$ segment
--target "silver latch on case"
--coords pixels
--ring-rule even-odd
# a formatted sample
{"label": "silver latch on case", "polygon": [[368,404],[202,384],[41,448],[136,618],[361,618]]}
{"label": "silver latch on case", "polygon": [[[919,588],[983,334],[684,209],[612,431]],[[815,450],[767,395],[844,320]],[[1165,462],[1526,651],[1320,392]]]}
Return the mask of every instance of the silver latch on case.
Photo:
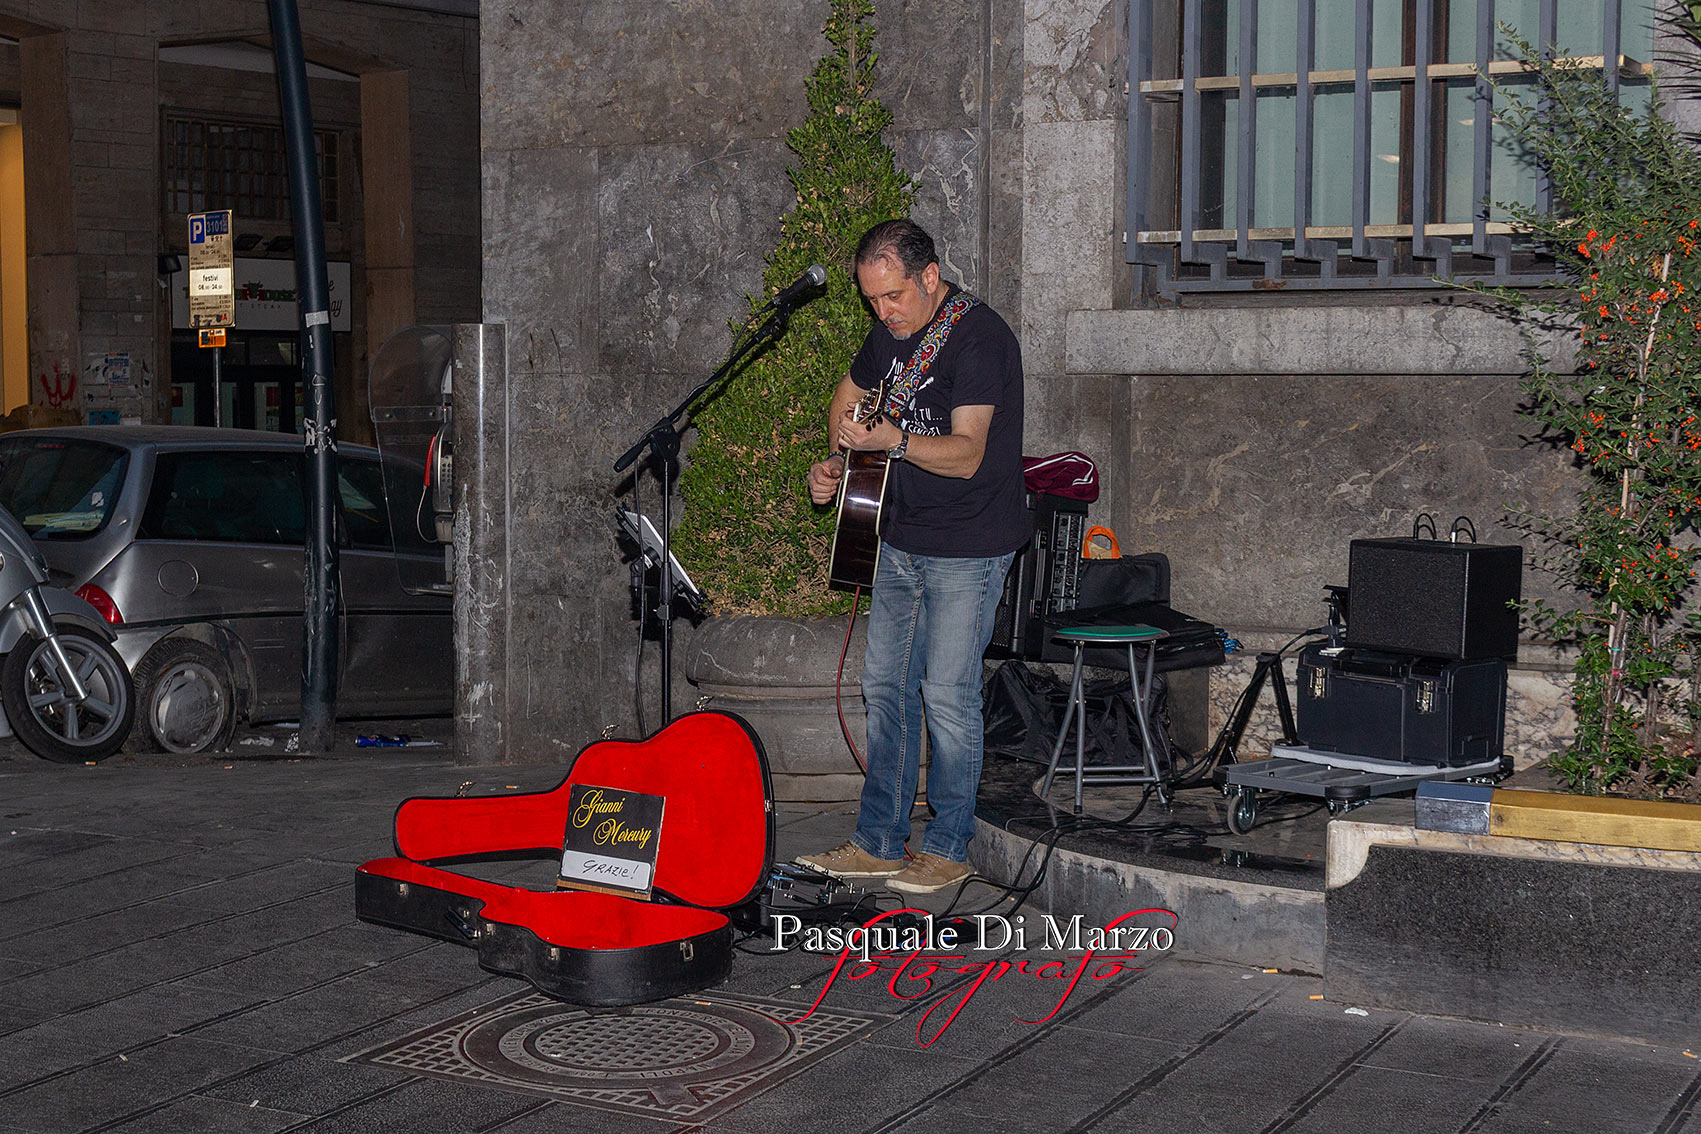
{"label": "silver latch on case", "polygon": [[1309,667],[1309,692],[1311,697],[1315,699],[1323,699],[1326,694],[1326,673],[1324,668],[1319,666]]}
{"label": "silver latch on case", "polygon": [[690,941],[682,940],[679,944],[682,960],[686,962],[692,961],[694,957],[694,946]]}
{"label": "silver latch on case", "polygon": [[1417,681],[1416,690],[1416,711],[1420,713],[1429,713],[1435,711],[1436,703],[1436,681],[1429,679]]}

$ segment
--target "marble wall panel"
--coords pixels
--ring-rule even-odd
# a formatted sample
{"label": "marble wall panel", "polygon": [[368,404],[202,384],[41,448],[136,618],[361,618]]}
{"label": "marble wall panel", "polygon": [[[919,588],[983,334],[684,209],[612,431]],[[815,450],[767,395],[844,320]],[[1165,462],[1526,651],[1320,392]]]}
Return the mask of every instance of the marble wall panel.
{"label": "marble wall panel", "polygon": [[1026,16],[1024,0],[985,0],[990,24],[987,64],[989,79],[986,103],[987,117],[986,126],[993,130],[1019,129],[1023,120],[1023,103],[1025,83],[1025,46]]}
{"label": "marble wall panel", "polygon": [[[618,735],[631,735],[633,684],[631,665],[636,645],[636,622],[628,619],[622,595],[589,586],[573,594],[531,597],[518,603],[509,630],[507,763],[565,763],[598,737],[610,725]],[[650,710],[653,715],[659,697],[651,690]]]}
{"label": "marble wall panel", "polygon": [[1521,770],[1538,765],[1551,755],[1562,750],[1576,733],[1576,716],[1572,702],[1573,679],[1570,672],[1514,669],[1509,675],[1505,735],[1506,750],[1513,754],[1515,769]]}
{"label": "marble wall panel", "polygon": [[790,153],[777,139],[749,139],[730,144],[653,145],[611,148],[601,154],[595,205],[597,313],[601,339],[597,368],[624,379],[641,371],[662,369],[707,377],[724,358],[733,343],[728,321],[748,314],[744,296],[760,292],[766,256],[778,241],[781,217],[796,199],[785,169]]}
{"label": "marble wall panel", "polygon": [[1122,90],[1127,77],[1126,46],[1122,15],[1125,5],[1117,0],[1027,0],[1024,36],[1025,79],[1024,120],[1027,124],[1126,118],[1127,99]]}
{"label": "marble wall panel", "polygon": [[[648,425],[678,402],[686,391],[663,388],[671,376],[659,376],[648,381],[628,382],[609,375],[544,372],[528,377],[531,393],[515,388],[509,409],[511,458],[510,519],[513,554],[512,592],[523,596],[571,593],[584,582],[617,569],[621,580],[627,577],[614,552],[614,508],[632,474],[615,474],[612,465]],[[658,481],[647,474],[641,487],[643,508],[659,524]]]}
{"label": "marble wall panel", "polygon": [[908,0],[876,0],[876,49],[879,59],[875,91],[892,113],[898,130],[977,127],[982,122],[983,98],[991,95],[982,61],[988,31],[987,20],[988,0],[933,0],[919,5]]}
{"label": "marble wall panel", "polygon": [[919,182],[911,217],[935,237],[942,276],[984,297],[987,281],[984,230],[984,151],[980,131],[964,129],[901,132],[893,140],[899,168],[915,175]]}
{"label": "marble wall panel", "polygon": [[483,165],[484,321],[508,323],[509,368],[516,372],[539,369],[593,370],[599,344],[596,305],[598,297],[596,231],[588,219],[594,216],[598,155],[595,149],[563,147],[487,154]]}
{"label": "marble wall panel", "polygon": [[[1153,535],[1147,546],[1168,553],[1175,566],[1175,605],[1226,627],[1300,627],[1319,623],[1321,586],[1345,582],[1348,544],[1352,538],[1408,534],[1416,512],[1435,512],[1443,527],[1460,514],[1471,516],[1483,543],[1515,542],[1520,534],[1506,525],[1509,502],[1541,510],[1569,508],[1573,486],[1565,456],[1524,441],[1529,425],[1517,413],[1519,394],[1514,378],[1404,378],[1369,375],[1352,377],[1145,377],[1133,387],[1131,496],[1107,502],[1118,521]],[[1550,579],[1526,570],[1524,594],[1552,596]]]}
{"label": "marble wall panel", "polygon": [[1022,253],[1023,257],[1022,338],[1029,371],[1060,374],[1065,368],[1064,320],[1071,310],[1111,308],[1115,266],[1119,257],[1120,210],[1114,197],[1117,125],[1108,121],[1036,123],[1030,119],[1024,128]]}
{"label": "marble wall panel", "polygon": [[637,9],[621,0],[492,0],[481,7],[482,56],[486,62],[483,101],[486,147],[730,141],[777,137],[803,119],[802,80],[827,45],[820,35],[827,5],[793,0],[674,0]]}

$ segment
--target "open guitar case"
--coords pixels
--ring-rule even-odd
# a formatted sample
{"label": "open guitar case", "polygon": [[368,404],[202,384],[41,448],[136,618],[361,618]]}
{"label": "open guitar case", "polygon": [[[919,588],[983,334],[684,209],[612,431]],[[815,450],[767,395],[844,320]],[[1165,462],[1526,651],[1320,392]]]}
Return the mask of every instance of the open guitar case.
{"label": "open guitar case", "polygon": [[[524,978],[548,996],[587,1006],[616,1006],[656,1000],[704,988],[724,980],[731,968],[733,931],[730,912],[754,900],[771,870],[775,834],[772,787],[765,752],[755,732],[739,716],[701,711],[681,717],[644,741],[599,741],[579,752],[562,783],[551,791],[497,797],[408,799],[398,806],[394,822],[395,857],[372,859],[356,869],[356,915],[362,920],[412,931],[476,948],[481,967]],[[572,787],[578,783],[665,797],[650,899],[567,889],[536,890],[483,881],[448,868],[458,863],[535,858],[560,863]]]}

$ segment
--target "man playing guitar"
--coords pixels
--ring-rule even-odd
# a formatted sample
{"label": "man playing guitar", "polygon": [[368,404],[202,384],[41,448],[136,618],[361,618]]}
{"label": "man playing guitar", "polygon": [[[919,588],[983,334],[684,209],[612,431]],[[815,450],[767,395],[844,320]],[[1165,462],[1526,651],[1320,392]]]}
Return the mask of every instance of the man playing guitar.
{"label": "man playing guitar", "polygon": [[[812,466],[807,481],[813,502],[827,504],[837,495],[846,451],[886,452],[892,463],[883,537],[874,579],[862,687],[867,710],[868,768],[855,835],[840,847],[796,861],[843,878],[885,877],[893,890],[928,893],[965,879],[982,758],[981,673],[1006,570],[1031,533],[1023,496],[1022,436],[1023,384],[1019,344],[1007,324],[988,306],[941,279],[934,240],[914,222],[893,219],[866,232],[854,256],[858,284],[878,320],[835,392],[827,422],[834,455]],[[933,813],[918,855],[906,864],[905,849],[919,773],[924,704],[931,757],[928,794]],[[887,383],[891,390],[877,414],[858,416],[858,402]]]}

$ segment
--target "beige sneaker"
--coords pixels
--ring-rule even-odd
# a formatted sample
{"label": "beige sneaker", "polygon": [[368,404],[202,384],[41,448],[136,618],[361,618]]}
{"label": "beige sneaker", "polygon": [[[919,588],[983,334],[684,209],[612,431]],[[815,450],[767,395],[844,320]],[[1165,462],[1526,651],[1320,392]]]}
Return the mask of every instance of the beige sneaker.
{"label": "beige sneaker", "polygon": [[886,860],[874,857],[852,841],[827,851],[796,857],[795,863],[841,878],[857,878],[888,877],[897,874],[906,867],[902,860]]}
{"label": "beige sneaker", "polygon": [[970,876],[972,872],[966,863],[953,861],[928,852],[923,852],[901,871],[888,879],[887,885],[890,889],[913,893],[931,893],[959,883]]}

